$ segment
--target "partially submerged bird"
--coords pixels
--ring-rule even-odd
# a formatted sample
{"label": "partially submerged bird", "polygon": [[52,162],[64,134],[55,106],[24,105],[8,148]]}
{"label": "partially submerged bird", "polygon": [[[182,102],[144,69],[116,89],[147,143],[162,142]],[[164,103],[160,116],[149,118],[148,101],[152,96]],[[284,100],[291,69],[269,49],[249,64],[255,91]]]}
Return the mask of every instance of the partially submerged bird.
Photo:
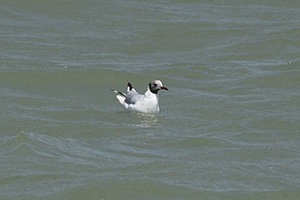
{"label": "partially submerged bird", "polygon": [[135,90],[130,82],[128,82],[127,91],[127,93],[123,93],[119,91],[110,89],[118,95],[116,97],[118,100],[126,109],[145,113],[156,113],[160,111],[159,106],[158,91],[162,89],[167,90],[168,90],[168,88],[164,86],[160,80],[154,80],[149,83],[147,90],[144,94],[140,94]]}

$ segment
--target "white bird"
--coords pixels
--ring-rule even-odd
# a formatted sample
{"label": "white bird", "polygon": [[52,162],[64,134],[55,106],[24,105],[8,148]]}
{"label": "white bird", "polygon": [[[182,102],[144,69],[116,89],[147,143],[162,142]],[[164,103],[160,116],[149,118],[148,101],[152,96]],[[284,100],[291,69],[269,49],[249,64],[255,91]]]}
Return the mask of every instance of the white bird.
{"label": "white bird", "polygon": [[168,90],[168,88],[164,86],[160,80],[154,80],[149,83],[147,90],[144,94],[140,94],[135,90],[130,82],[128,82],[127,91],[127,93],[123,93],[119,91],[112,89],[110,89],[118,95],[116,97],[118,100],[126,109],[145,113],[158,113],[160,109],[159,110],[159,106],[158,91],[162,89],[167,90]]}

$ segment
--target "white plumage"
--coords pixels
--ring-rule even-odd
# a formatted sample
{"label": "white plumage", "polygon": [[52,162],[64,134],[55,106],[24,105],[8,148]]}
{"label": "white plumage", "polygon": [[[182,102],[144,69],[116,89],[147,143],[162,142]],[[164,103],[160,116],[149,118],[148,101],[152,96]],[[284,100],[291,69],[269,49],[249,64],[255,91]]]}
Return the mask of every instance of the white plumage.
{"label": "white plumage", "polygon": [[127,89],[127,93],[123,93],[119,91],[110,89],[118,95],[116,97],[118,100],[126,109],[145,113],[156,113],[160,111],[159,106],[158,91],[162,89],[167,90],[168,90],[168,88],[164,86],[160,80],[154,80],[149,83],[147,90],[144,94],[139,94],[133,87],[131,83],[128,83]]}

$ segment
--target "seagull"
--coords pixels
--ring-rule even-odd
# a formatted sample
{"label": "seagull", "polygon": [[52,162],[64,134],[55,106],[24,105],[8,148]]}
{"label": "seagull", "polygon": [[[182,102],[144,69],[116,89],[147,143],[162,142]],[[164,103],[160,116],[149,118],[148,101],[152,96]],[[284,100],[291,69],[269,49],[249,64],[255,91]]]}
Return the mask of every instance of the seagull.
{"label": "seagull", "polygon": [[160,80],[154,80],[149,83],[149,84],[145,93],[144,94],[140,94],[135,90],[130,82],[128,82],[127,87],[127,93],[125,93],[112,89],[111,90],[117,94],[116,97],[120,103],[121,104],[128,110],[136,111],[144,113],[158,113],[160,109],[159,110],[159,106],[158,91],[162,89],[167,90],[168,90],[168,88],[164,86]]}

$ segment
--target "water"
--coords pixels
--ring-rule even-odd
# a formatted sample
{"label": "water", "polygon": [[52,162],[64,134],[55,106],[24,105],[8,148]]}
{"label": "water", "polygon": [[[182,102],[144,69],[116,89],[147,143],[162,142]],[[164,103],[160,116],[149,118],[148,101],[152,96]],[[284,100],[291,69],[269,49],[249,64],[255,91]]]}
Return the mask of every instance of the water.
{"label": "water", "polygon": [[[300,179],[300,70],[299,1],[200,1],[95,1],[69,0],[44,2],[34,1],[2,0],[0,4],[1,49],[0,86],[0,149],[0,199],[215,199],[299,199]],[[161,113],[154,115],[141,114],[124,111],[109,88],[125,91],[127,82],[131,81],[139,92],[145,92],[149,80],[160,79],[170,90],[159,92]]]}

